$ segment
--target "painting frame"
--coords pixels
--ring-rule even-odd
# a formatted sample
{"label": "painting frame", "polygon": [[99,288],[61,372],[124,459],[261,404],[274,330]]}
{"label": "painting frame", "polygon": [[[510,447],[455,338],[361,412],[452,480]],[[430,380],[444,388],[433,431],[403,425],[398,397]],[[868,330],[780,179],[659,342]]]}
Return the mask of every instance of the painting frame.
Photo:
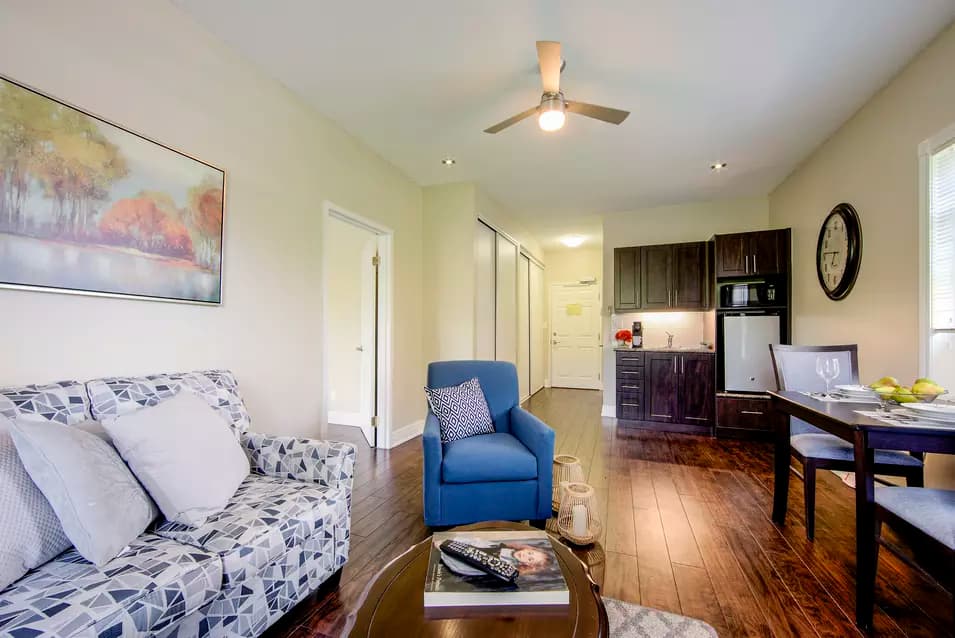
{"label": "painting frame", "polygon": [[221,208],[218,237],[218,261],[216,291],[216,298],[211,300],[105,290],[13,282],[7,281],[4,271],[0,270],[0,289],[94,297],[121,299],[129,299],[154,302],[216,307],[224,305],[226,214],[228,202],[228,172],[223,168],[174,146],[159,141],[145,134],[109,119],[22,81],[0,72],[0,80],[80,114],[100,124],[105,125],[165,151],[199,164],[221,174],[221,185],[220,194]]}

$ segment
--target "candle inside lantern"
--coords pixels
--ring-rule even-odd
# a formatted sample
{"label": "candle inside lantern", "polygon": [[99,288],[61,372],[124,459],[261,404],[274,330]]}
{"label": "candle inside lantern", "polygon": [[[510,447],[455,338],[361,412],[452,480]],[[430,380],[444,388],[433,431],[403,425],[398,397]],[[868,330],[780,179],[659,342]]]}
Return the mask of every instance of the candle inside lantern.
{"label": "candle inside lantern", "polygon": [[572,533],[578,537],[585,537],[587,534],[587,520],[588,518],[586,505],[581,504],[577,504],[572,507]]}

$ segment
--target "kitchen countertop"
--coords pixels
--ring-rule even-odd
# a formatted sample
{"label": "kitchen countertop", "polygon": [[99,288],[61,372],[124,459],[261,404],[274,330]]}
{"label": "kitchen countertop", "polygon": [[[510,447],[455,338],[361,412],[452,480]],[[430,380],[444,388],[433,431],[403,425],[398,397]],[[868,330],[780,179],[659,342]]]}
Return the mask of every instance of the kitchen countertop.
{"label": "kitchen countertop", "polygon": [[671,348],[663,347],[645,347],[641,348],[621,347],[614,347],[614,351],[628,352],[641,351],[645,352],[690,353],[700,353],[715,354],[715,350],[706,348],[701,346],[695,347],[682,347],[676,346]]}

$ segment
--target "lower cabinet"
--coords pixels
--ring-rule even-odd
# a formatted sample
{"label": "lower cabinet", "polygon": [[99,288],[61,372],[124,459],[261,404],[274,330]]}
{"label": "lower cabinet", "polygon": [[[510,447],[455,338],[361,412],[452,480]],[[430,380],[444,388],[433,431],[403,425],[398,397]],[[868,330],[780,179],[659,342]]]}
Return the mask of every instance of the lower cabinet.
{"label": "lower cabinet", "polygon": [[678,431],[709,431],[714,422],[715,402],[715,355],[708,353],[688,353],[649,351],[644,353],[642,362],[641,403],[638,417],[636,407],[625,404],[632,403],[622,386],[628,382],[623,379],[632,378],[635,370],[621,367],[618,354],[617,385],[617,417],[623,420],[641,420],[649,423],[670,424],[659,429]]}
{"label": "lower cabinet", "polygon": [[755,395],[720,394],[717,398],[717,412],[716,433],[718,437],[765,439],[772,438],[773,429],[770,417],[770,401],[767,396]]}

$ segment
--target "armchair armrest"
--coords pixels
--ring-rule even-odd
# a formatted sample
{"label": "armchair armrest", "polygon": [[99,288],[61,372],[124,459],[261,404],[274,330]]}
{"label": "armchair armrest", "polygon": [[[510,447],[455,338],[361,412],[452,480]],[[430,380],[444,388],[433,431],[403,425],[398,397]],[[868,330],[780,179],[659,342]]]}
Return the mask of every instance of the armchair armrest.
{"label": "armchair armrest", "polygon": [[345,490],[350,505],[354,477],[355,447],[349,443],[280,436],[273,436],[250,432],[241,433],[241,442],[250,457],[252,471],[265,475],[307,482],[313,482],[328,487]]}
{"label": "armchair armrest", "polygon": [[555,435],[554,430],[545,424],[535,416],[516,405],[510,412],[511,433],[526,447],[534,454],[537,460],[539,493],[538,498],[538,508],[539,518],[549,518],[551,511],[552,487],[552,466],[554,457]]}
{"label": "armchair armrest", "polygon": [[441,494],[440,484],[443,458],[443,450],[440,433],[440,426],[437,418],[429,409],[422,437],[424,461],[423,466],[423,485],[424,511],[426,522],[440,520],[441,506],[440,500]]}

